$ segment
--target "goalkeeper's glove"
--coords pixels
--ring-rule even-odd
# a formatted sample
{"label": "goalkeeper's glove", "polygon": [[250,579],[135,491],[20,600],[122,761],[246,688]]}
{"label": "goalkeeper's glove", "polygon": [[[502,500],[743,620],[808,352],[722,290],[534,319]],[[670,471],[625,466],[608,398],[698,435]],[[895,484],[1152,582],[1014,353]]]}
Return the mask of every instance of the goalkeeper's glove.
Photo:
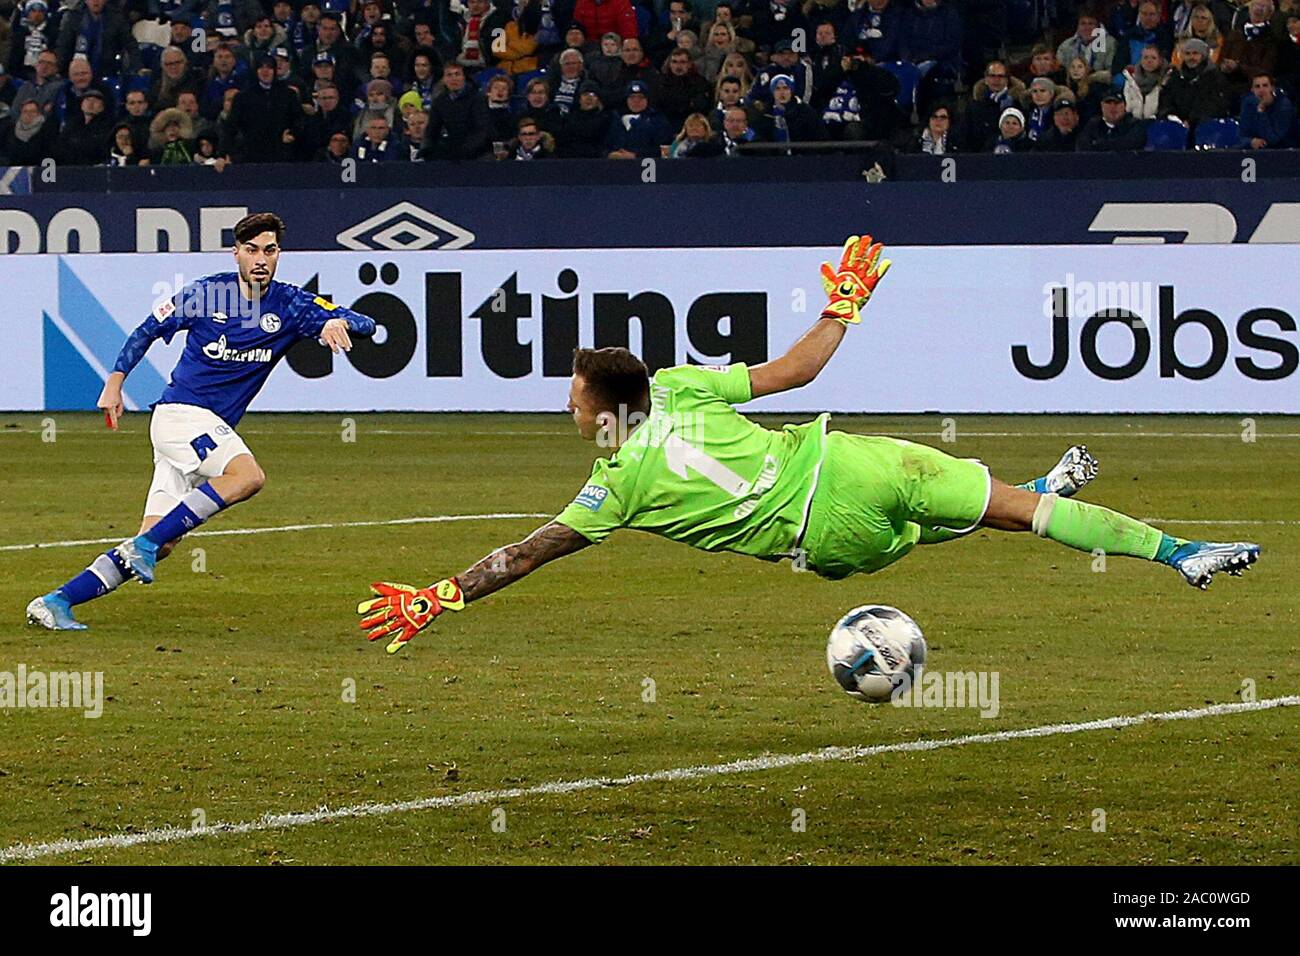
{"label": "goalkeeper's glove", "polygon": [[846,241],[838,271],[827,262],[821,265],[822,283],[830,300],[822,313],[822,318],[833,318],[846,325],[860,323],[860,309],[865,306],[878,283],[892,265],[891,260],[881,258],[883,244],[874,243],[870,234],[860,237],[851,237]]}
{"label": "goalkeeper's glove", "polygon": [[371,591],[378,596],[360,603],[356,611],[363,616],[359,626],[367,632],[370,641],[393,636],[386,649],[391,654],[399,650],[445,610],[461,610],[466,606],[463,594],[456,578],[441,580],[429,587],[418,590],[408,585],[380,582],[371,584]]}

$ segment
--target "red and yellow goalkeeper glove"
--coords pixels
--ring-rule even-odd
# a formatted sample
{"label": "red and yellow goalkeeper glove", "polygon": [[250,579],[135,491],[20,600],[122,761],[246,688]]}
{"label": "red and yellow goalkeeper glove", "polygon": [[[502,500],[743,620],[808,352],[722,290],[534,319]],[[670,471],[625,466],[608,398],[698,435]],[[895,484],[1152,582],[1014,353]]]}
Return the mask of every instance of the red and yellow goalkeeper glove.
{"label": "red and yellow goalkeeper glove", "polygon": [[861,237],[851,237],[846,241],[838,271],[827,262],[821,265],[822,283],[830,301],[822,313],[822,318],[833,318],[846,325],[860,323],[860,309],[865,306],[878,283],[892,265],[891,260],[881,258],[884,245],[874,242],[869,234]]}
{"label": "red and yellow goalkeeper glove", "polygon": [[462,610],[465,605],[464,597],[456,578],[441,580],[430,587],[418,590],[408,585],[380,582],[371,584],[371,591],[378,596],[360,603],[356,611],[364,616],[359,626],[368,632],[368,640],[373,641],[392,635],[392,639],[385,650],[391,654],[399,650],[445,610]]}

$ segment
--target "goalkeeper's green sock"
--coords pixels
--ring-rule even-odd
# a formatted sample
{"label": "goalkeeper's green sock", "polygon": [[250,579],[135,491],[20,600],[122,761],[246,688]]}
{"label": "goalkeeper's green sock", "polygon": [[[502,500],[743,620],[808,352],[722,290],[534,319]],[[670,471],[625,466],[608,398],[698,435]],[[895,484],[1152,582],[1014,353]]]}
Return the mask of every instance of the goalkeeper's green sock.
{"label": "goalkeeper's green sock", "polygon": [[1033,517],[1032,526],[1035,533],[1081,551],[1092,552],[1100,550],[1106,554],[1131,556],[1164,563],[1184,541],[1136,519],[1101,506],[1052,494],[1042,496]]}

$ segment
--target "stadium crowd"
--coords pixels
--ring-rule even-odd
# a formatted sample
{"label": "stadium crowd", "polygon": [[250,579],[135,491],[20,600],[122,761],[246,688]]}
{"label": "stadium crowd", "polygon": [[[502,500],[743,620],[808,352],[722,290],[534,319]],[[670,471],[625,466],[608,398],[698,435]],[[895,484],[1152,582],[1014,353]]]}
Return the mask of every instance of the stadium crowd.
{"label": "stadium crowd", "polygon": [[1300,0],[1104,0],[1098,5],[1045,0],[0,0],[0,165],[37,165],[48,159],[78,165],[305,162],[648,157],[699,158],[737,156],[744,144],[879,141],[926,153],[1294,147],[1300,144],[1292,99],[1300,85]]}

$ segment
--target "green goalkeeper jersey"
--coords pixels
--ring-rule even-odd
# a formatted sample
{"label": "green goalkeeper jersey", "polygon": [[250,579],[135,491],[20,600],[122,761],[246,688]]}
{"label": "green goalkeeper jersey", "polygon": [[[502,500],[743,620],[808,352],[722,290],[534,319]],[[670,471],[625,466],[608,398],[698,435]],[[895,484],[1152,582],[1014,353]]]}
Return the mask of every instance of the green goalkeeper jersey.
{"label": "green goalkeeper jersey", "polygon": [[612,457],[595,462],[589,481],[556,520],[596,543],[620,527],[643,530],[708,551],[730,551],[771,560],[792,556],[801,541],[824,452],[827,414],[803,425],[788,425],[776,432],[749,421],[731,406],[752,399],[748,367],[742,363],[723,367],[685,365],[659,370],[650,381],[651,412]]}

